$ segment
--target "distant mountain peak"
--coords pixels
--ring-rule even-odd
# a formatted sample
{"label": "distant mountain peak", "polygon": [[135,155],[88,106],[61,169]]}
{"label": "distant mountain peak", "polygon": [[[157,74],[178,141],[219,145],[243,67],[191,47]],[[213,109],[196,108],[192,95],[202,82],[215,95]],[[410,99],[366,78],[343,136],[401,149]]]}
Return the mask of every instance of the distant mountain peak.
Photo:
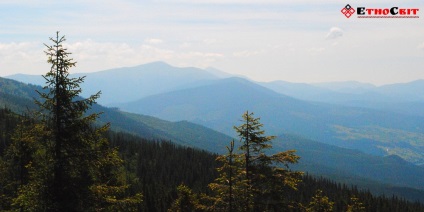
{"label": "distant mountain peak", "polygon": [[149,66],[158,68],[161,67],[167,67],[165,68],[173,67],[173,66],[163,61],[155,61],[153,62],[142,64],[132,67],[133,68],[138,67],[136,68],[143,67],[149,67]]}

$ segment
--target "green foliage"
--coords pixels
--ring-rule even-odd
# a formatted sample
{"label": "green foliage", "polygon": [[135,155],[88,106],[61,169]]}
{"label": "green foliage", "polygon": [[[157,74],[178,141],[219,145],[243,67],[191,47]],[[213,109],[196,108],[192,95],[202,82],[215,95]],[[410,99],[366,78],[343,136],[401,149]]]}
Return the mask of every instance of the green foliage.
{"label": "green foliage", "polygon": [[361,202],[360,202],[359,198],[358,198],[354,196],[353,195],[350,199],[349,205],[347,207],[347,212],[364,212],[366,211],[363,203]]}
{"label": "green foliage", "polygon": [[159,211],[166,211],[171,205],[177,197],[177,192],[176,188],[180,185],[183,184],[193,189],[193,192],[199,193],[208,191],[206,185],[215,179],[217,176],[215,169],[219,164],[214,160],[217,156],[205,151],[177,145],[168,141],[160,140],[148,140],[130,134],[124,133],[109,132],[108,137],[112,145],[118,148],[121,156],[125,161],[125,166],[127,173],[127,177],[131,183],[129,190],[132,194],[142,191],[143,195],[143,203],[139,210],[152,212]]}
{"label": "green foliage", "polygon": [[254,118],[252,113],[246,112],[243,116],[243,124],[235,129],[240,138],[241,144],[239,148],[239,153],[234,153],[234,142],[231,142],[230,147],[227,147],[228,153],[217,158],[223,165],[217,169],[220,175],[215,181],[208,186],[215,192],[213,209],[221,211],[257,211],[276,210],[279,208],[288,208],[288,203],[285,199],[285,191],[288,189],[296,189],[301,177],[302,173],[289,170],[289,164],[295,164],[299,159],[294,150],[285,151],[271,155],[267,155],[268,151],[272,148],[271,140],[275,137],[271,136],[264,136],[265,132],[262,129],[263,125],[259,122],[260,118]]}
{"label": "green foliage", "polygon": [[178,186],[177,190],[178,192],[178,196],[177,198],[171,206],[168,212],[190,212],[203,211],[205,207],[201,205],[197,196],[192,191],[190,188],[182,184],[182,185]]}
{"label": "green foliage", "polygon": [[315,196],[314,196],[306,209],[307,212],[329,212],[333,211],[333,208],[334,202],[330,201],[328,197],[323,195],[323,194],[322,190],[317,190]]}
{"label": "green foliage", "polygon": [[239,211],[243,209],[245,205],[243,204],[247,201],[244,193],[248,185],[246,180],[243,176],[246,174],[244,169],[245,165],[244,159],[241,154],[234,154],[234,141],[232,141],[227,149],[228,153],[225,155],[220,155],[215,159],[223,165],[217,169],[219,177],[214,180],[215,182],[209,184],[209,188],[216,194],[212,197],[213,203],[210,208],[214,211]]}
{"label": "green foliage", "polygon": [[121,168],[124,162],[119,158],[117,150],[109,147],[109,142],[103,135],[108,129],[108,125],[94,128],[94,123],[100,114],[95,113],[86,115],[87,111],[98,97],[99,93],[93,95],[86,99],[82,99],[78,96],[81,92],[79,85],[85,78],[69,78],[68,69],[75,66],[75,62],[68,58],[70,54],[63,47],[64,38],[57,33],[56,38],[51,38],[53,45],[46,45],[47,49],[48,61],[52,66],[50,71],[45,75],[46,85],[43,92],[38,92],[41,98],[35,102],[40,108],[39,112],[33,118],[34,122],[23,123],[16,129],[11,143],[7,148],[4,160],[5,171],[13,175],[4,183],[11,200],[7,200],[15,208],[27,211],[60,211],[105,210],[110,211],[119,208],[127,210],[135,210],[141,201],[140,195],[129,196],[124,192],[127,187],[125,179],[125,171]]}
{"label": "green foliage", "polygon": [[[251,203],[246,203],[247,210],[265,210],[287,207],[287,204],[284,199],[286,189],[296,189],[297,185],[300,181],[301,173],[289,170],[289,164],[297,163],[299,156],[295,155],[295,151],[291,150],[277,153],[272,155],[267,155],[267,153],[272,147],[271,140],[275,138],[274,136],[264,136],[265,132],[262,129],[263,125],[259,122],[260,118],[254,118],[252,113],[246,112],[243,116],[244,123],[238,127],[235,127],[236,131],[241,139],[242,144],[239,149],[244,152],[245,160],[245,164],[246,178],[248,186],[245,192],[250,196],[246,196]],[[252,209],[247,205],[253,205]]]}

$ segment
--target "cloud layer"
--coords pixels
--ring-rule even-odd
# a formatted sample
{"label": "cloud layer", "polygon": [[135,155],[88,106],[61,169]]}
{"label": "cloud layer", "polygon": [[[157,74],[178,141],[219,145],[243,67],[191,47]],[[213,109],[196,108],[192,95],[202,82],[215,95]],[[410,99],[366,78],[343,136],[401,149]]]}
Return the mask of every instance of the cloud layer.
{"label": "cloud layer", "polygon": [[[267,81],[276,79],[303,82],[341,80],[355,80],[379,84],[424,78],[424,73],[417,68],[424,66],[424,52],[422,18],[414,20],[362,20],[352,17],[348,19],[339,11],[346,4],[335,0],[316,1],[308,0],[290,0],[286,1],[272,0],[217,0],[170,0],[137,1],[133,0],[57,1],[30,1],[0,1],[0,76],[23,72],[37,74],[45,73],[49,68],[43,53],[43,45],[58,29],[68,37],[67,46],[78,63],[73,72],[86,72],[140,64],[160,60],[179,66],[215,67],[234,74],[246,75],[254,79]],[[382,0],[372,0],[362,5],[394,6]],[[403,5],[424,8],[424,1],[411,0]]]}

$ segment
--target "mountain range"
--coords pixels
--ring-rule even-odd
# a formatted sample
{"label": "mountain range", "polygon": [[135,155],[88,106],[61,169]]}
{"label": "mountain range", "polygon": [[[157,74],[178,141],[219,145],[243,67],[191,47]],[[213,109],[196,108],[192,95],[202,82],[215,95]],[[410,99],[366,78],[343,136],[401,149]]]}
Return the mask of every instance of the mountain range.
{"label": "mountain range", "polygon": [[[232,127],[236,125],[241,114],[248,110],[254,112],[266,122],[267,131],[272,134],[291,133],[336,146],[355,149],[371,154],[382,156],[393,154],[419,165],[424,164],[424,131],[423,124],[424,116],[420,106],[424,104],[424,96],[420,90],[424,90],[424,80],[381,86],[377,87],[371,84],[355,82],[338,82],[311,84],[277,81],[265,83],[254,82],[245,78],[235,77],[213,68],[206,69],[173,67],[161,61],[133,67],[121,68],[86,74],[86,81],[82,86],[84,96],[102,90],[102,97],[99,101],[100,104],[116,107],[124,111],[151,116],[170,121],[188,121],[199,124],[234,137]],[[14,75],[7,78],[33,84],[41,84],[42,76]],[[70,77],[78,77],[84,74],[75,74]]]}
{"label": "mountain range", "polygon": [[[181,89],[191,87],[207,84],[211,81],[233,77],[248,79],[242,76],[235,76],[213,68],[202,69],[191,67],[180,68],[171,66],[163,62],[155,62],[133,67],[125,67],[90,73],[83,73],[71,74],[71,77],[87,76],[86,81],[82,86],[83,92],[83,96],[87,96],[98,91],[102,91],[102,97],[99,101],[100,104],[110,106],[135,101],[148,96]],[[274,91],[297,99],[316,102],[320,102],[348,106],[369,108],[399,113],[424,116],[424,110],[420,109],[424,107],[424,92],[419,92],[424,89],[424,80],[418,80],[406,83],[400,83],[377,86],[367,83],[362,83],[354,81],[319,83],[294,83],[280,80],[269,82],[256,82],[250,81]],[[36,85],[44,85],[44,79],[39,75],[33,75],[17,74],[5,77],[7,78]]]}
{"label": "mountain range", "polygon": [[[419,93],[396,100],[395,95],[385,95],[375,86],[359,83],[333,83],[320,85],[293,83],[291,87],[282,90],[293,94],[283,94],[280,83],[259,83],[239,77],[232,77],[215,70],[204,70],[193,68],[176,68],[160,62],[129,68],[116,69],[95,73],[88,73],[82,88],[86,95],[102,89],[103,103],[115,107],[111,108],[94,105],[93,111],[103,111],[101,122],[111,122],[113,129],[137,134],[144,137],[171,140],[177,143],[216,152],[223,152],[231,139],[235,136],[232,126],[238,126],[241,115],[248,110],[260,117],[267,133],[279,136],[274,142],[274,151],[297,149],[302,159],[297,168],[308,172],[367,185],[380,185],[378,189],[392,187],[406,187],[423,191],[424,180],[419,177],[424,175],[423,158],[424,134],[422,126],[424,118],[416,115],[368,107],[360,107],[328,101],[307,100],[299,95],[307,96],[311,92],[342,95],[353,94],[364,95],[370,90],[374,90],[373,95],[394,100],[399,104],[414,100],[420,102]],[[40,90],[38,86],[22,84],[15,81],[0,78],[0,103],[21,112],[31,107],[32,98],[36,98],[35,89]],[[34,84],[41,84],[40,76],[13,75],[8,77]],[[407,92],[408,84],[405,84],[403,92]],[[420,85],[421,81],[411,83]],[[299,93],[299,89],[306,90]]]}
{"label": "mountain range", "polygon": [[[127,67],[114,69],[91,73],[82,73],[71,74],[70,77],[77,77],[86,76],[85,83],[81,85],[82,91],[82,96],[85,96],[102,91],[102,98],[98,102],[103,105],[110,105],[123,102],[134,101],[147,96],[158,94],[176,89],[182,86],[204,80],[218,79],[214,74],[195,68],[180,68],[174,67],[162,62],[155,62],[147,64],[133,67]],[[43,77],[39,75],[30,75],[18,74],[6,77],[12,79],[22,82],[37,85],[44,85],[45,81]]]}
{"label": "mountain range", "polygon": [[382,110],[411,115],[424,116],[424,111],[420,108],[424,108],[424,93],[422,92],[424,88],[424,80],[417,80],[406,83],[401,83],[378,86],[378,87],[371,84],[355,82],[355,81],[323,83],[310,84],[300,83],[294,83],[282,81],[276,81],[263,83],[259,83],[263,86],[285,95],[292,96],[299,99],[310,101],[322,102],[347,106],[360,107]]}

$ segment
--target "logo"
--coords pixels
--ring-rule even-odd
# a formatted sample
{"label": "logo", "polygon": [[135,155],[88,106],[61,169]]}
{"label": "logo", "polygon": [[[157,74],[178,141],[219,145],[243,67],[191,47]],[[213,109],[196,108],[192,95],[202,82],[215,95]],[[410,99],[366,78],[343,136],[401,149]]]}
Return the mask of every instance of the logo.
{"label": "logo", "polygon": [[348,4],[340,11],[348,18],[349,18],[355,13],[355,9],[354,9]]}
{"label": "logo", "polygon": [[419,18],[418,14],[419,10],[419,8],[401,8],[396,6],[388,8],[373,8],[361,7],[357,7],[356,10],[348,4],[341,10],[342,14],[346,16],[346,18],[350,18],[356,11],[357,17],[358,18]]}

